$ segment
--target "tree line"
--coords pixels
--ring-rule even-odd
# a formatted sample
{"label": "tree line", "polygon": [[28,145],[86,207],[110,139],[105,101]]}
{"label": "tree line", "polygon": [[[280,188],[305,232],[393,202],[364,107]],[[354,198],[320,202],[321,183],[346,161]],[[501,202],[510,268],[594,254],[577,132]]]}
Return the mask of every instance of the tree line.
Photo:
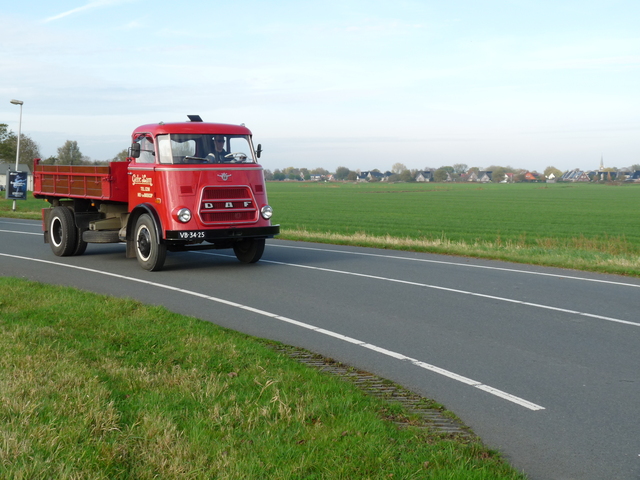
{"label": "tree line", "polygon": [[[389,171],[383,172],[375,168],[369,172],[383,174],[387,181],[396,182],[414,182],[421,172],[430,172],[434,182],[461,181],[473,173],[477,174],[487,171],[492,173],[492,182],[502,182],[509,173],[514,181],[524,181],[528,170],[518,169],[508,166],[491,166],[487,168],[473,167],[461,163],[437,168],[429,167],[422,169],[410,169],[401,163],[395,163]],[[333,173],[323,168],[318,168],[311,170],[304,168],[288,167],[281,170],[277,169],[273,171],[265,170],[265,179],[270,180],[309,180],[316,177],[327,178],[331,175],[333,179],[340,181],[357,181],[361,174],[361,170],[351,170],[347,167],[340,166]],[[563,172],[553,166],[549,166],[544,171],[545,179],[552,174],[556,177],[561,176]],[[371,176],[370,182],[381,181],[379,176]],[[535,175],[541,175],[535,171]]]}
{"label": "tree line", "polygon": [[[492,172],[491,181],[497,183],[502,182],[508,174],[515,182],[524,181],[529,170],[493,165],[486,168],[472,167],[462,163],[437,168],[429,167],[422,169],[410,169],[401,163],[395,163],[390,171],[382,172],[376,168],[370,171],[385,175],[387,180],[393,182],[414,182],[421,172],[431,172],[433,180],[437,182],[452,181],[462,181],[473,173]],[[312,169],[293,167],[264,171],[266,180],[274,180],[278,181],[289,180],[303,181],[318,178],[331,178],[341,181],[357,181],[361,173],[361,170],[352,170],[344,166],[339,166],[333,173],[323,168]],[[78,145],[77,141],[67,140],[62,146],[57,149],[57,155],[42,160],[43,164],[58,165],[89,165],[106,164],[112,161],[126,161],[129,152],[125,148],[109,160],[98,161],[82,154]],[[0,160],[9,163],[15,162],[17,146],[17,135],[9,129],[7,124],[0,124]],[[20,142],[20,154],[19,163],[30,164],[34,158],[41,158],[38,144],[27,135],[21,133]],[[541,175],[536,171],[530,172],[542,178],[548,178],[552,175],[558,178],[564,173],[553,166],[548,166]],[[640,165],[636,164],[627,168],[632,171],[640,171]],[[603,169],[612,172],[618,171],[617,167]],[[369,181],[380,181],[378,176],[372,176]]]}
{"label": "tree line", "polygon": [[[401,163],[395,163],[390,171],[382,172],[376,169],[369,171],[384,175],[374,175],[369,177],[368,182],[381,181],[381,177],[391,182],[415,182],[420,173],[430,172],[433,181],[438,182],[455,181],[465,181],[474,173],[479,176],[482,172],[491,172],[491,181],[495,183],[503,182],[508,175],[513,182],[530,181],[531,176],[542,181],[548,178],[560,178],[564,172],[553,166],[548,166],[542,173],[506,166],[493,165],[486,168],[470,167],[466,164],[458,163],[451,166],[443,166],[438,168],[428,167],[421,169],[410,169]],[[318,168],[311,170],[304,168],[288,167],[281,170],[277,169],[273,171],[265,170],[265,180],[310,180],[319,177],[326,180],[330,175],[334,180],[343,181],[357,181],[363,173],[359,170],[351,170],[347,167],[341,166],[332,173],[323,168]],[[640,171],[640,164],[635,164],[625,169],[632,171]],[[615,172],[619,170],[616,166],[603,169],[603,171]]]}
{"label": "tree line", "polygon": [[[92,160],[90,157],[83,155],[78,145],[77,141],[67,140],[62,146],[57,149],[57,155],[43,159],[41,163],[52,165],[87,165],[106,164],[111,161],[124,161],[127,157],[127,148],[116,155],[113,159],[101,161]],[[9,163],[15,162],[17,149],[17,135],[13,131],[9,130],[7,124],[0,124],[0,160]],[[20,152],[19,163],[30,165],[34,158],[41,158],[41,156],[38,144],[27,135],[22,133],[20,134]]]}

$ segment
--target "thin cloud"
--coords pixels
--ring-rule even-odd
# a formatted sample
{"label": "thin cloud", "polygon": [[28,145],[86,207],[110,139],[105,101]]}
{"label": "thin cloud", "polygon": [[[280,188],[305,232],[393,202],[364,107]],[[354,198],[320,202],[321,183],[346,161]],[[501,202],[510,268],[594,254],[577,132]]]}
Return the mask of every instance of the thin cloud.
{"label": "thin cloud", "polygon": [[107,7],[123,3],[124,3],[128,0],[97,0],[87,4],[83,6],[72,9],[50,17],[42,21],[42,23],[47,23],[59,20],[68,16],[94,9],[98,8]]}

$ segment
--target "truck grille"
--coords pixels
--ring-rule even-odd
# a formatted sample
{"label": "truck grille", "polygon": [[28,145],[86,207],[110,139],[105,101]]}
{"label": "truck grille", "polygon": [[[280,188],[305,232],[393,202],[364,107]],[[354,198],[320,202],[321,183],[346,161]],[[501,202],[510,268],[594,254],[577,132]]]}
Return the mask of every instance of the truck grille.
{"label": "truck grille", "polygon": [[225,223],[249,223],[258,221],[258,211],[255,200],[249,187],[206,187],[203,191],[202,198],[200,205],[200,217],[202,222],[206,224]]}

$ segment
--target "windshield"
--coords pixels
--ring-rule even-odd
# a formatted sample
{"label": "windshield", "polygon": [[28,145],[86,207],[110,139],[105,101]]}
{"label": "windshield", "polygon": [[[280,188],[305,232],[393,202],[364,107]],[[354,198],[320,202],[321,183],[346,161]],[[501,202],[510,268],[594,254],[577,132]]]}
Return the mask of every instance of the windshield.
{"label": "windshield", "polygon": [[228,163],[256,163],[250,137],[245,135],[212,135],[190,134],[171,134],[157,136],[160,163],[167,164]]}

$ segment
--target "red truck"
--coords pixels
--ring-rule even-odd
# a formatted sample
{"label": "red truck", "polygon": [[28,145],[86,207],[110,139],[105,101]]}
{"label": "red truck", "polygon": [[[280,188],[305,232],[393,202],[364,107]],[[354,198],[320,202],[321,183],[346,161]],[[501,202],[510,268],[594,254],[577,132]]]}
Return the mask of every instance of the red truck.
{"label": "red truck", "polygon": [[51,206],[42,210],[44,238],[56,256],[81,255],[89,243],[107,243],[126,242],[126,258],[136,257],[142,268],[151,271],[162,270],[167,251],[232,248],[239,261],[246,263],[256,263],[262,256],[266,239],[279,234],[279,225],[271,225],[272,208],[268,205],[263,168],[257,163],[262,151],[260,144],[254,149],[251,131],[244,126],[203,122],[199,116],[189,116],[190,122],[149,124],[138,127],[132,134],[132,142],[126,162],[112,162],[107,166],[45,165],[34,159],[34,197],[46,200]]}

